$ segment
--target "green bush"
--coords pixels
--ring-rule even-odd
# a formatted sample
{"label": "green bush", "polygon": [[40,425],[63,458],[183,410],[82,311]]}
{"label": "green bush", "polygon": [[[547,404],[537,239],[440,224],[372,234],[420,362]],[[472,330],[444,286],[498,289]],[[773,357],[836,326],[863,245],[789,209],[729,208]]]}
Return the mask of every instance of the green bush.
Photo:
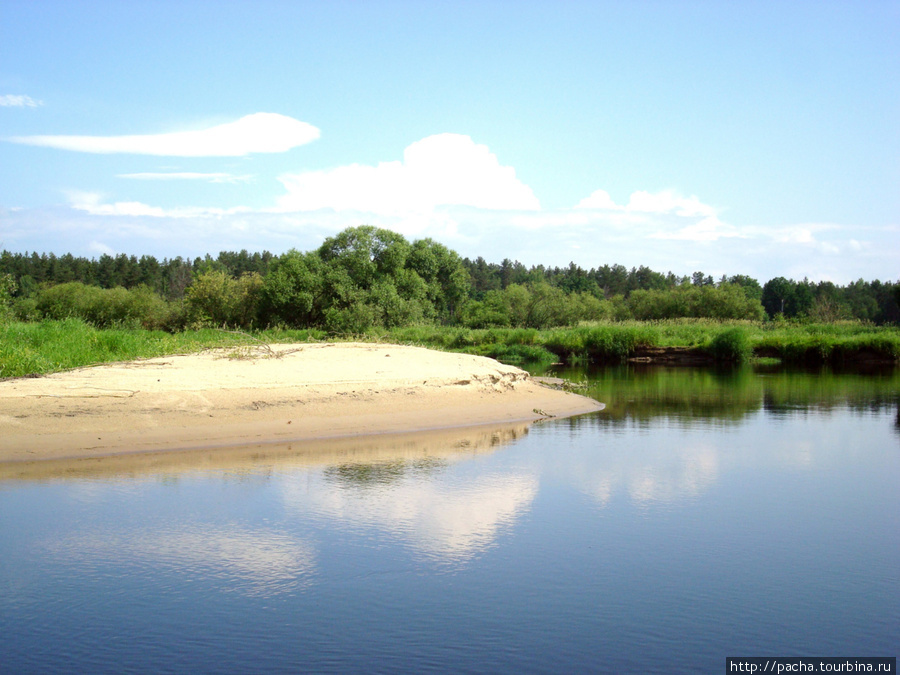
{"label": "green bush", "polygon": [[744,363],[752,357],[752,349],[746,331],[738,326],[724,331],[713,337],[708,346],[708,350],[718,362],[737,363]]}
{"label": "green bush", "polygon": [[0,321],[8,320],[12,315],[13,296],[17,286],[14,277],[10,274],[0,274]]}
{"label": "green bush", "polygon": [[63,320],[69,318],[78,318],[99,328],[111,327],[140,328],[150,329],[171,328],[173,323],[177,322],[177,311],[147,287],[141,286],[131,290],[121,288],[105,289],[76,282],[70,282],[40,289],[35,300],[34,311],[43,319]]}
{"label": "green bush", "polygon": [[264,283],[262,277],[255,272],[245,274],[238,279],[234,279],[224,271],[213,270],[199,275],[186,290],[185,299],[188,319],[194,323],[245,328],[253,327],[257,322]]}
{"label": "green bush", "polygon": [[627,307],[629,317],[641,321],[654,321],[686,317],[720,320],[763,320],[765,312],[759,300],[748,290],[738,285],[724,283],[719,286],[698,286],[687,284],[664,290],[636,290],[624,301]]}

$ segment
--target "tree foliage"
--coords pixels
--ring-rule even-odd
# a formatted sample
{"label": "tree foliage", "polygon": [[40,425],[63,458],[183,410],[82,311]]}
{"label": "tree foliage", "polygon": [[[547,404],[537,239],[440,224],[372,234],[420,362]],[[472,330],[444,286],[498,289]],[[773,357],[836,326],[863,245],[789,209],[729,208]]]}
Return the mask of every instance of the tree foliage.
{"label": "tree foliage", "polygon": [[222,251],[217,257],[157,259],[152,256],[102,255],[96,259],[50,254],[0,252],[0,308],[26,319],[76,315],[98,325],[133,322],[176,329],[184,325],[200,323],[246,327],[276,325],[316,328],[350,334],[376,327],[392,328],[416,323],[461,325],[471,328],[545,328],[601,320],[655,320],[689,317],[725,320],[776,318],[823,322],[854,320],[883,324],[900,322],[900,283],[859,280],[845,286],[776,277],[763,284],[745,275],[722,276],[718,281],[698,270],[689,276],[612,264],[585,269],[573,263],[563,267],[531,266],[507,258],[498,263],[460,258],[457,253],[430,239],[409,241],[396,232],[369,226],[351,227],[325,240],[317,250],[302,252],[293,249],[283,254]]}
{"label": "tree foliage", "polygon": [[252,327],[257,321],[263,283],[262,277],[257,272],[246,272],[236,279],[221,270],[211,270],[197,276],[186,292],[187,319],[196,324],[210,324],[215,326]]}
{"label": "tree foliage", "polygon": [[467,297],[470,284],[468,274],[456,253],[429,239],[410,242],[395,232],[370,226],[362,226],[346,230],[328,239],[314,252],[303,253],[293,250],[271,262],[263,287],[263,311],[268,322],[299,326],[322,327],[335,332],[352,333],[378,326],[389,328],[425,321],[453,322],[458,305]]}

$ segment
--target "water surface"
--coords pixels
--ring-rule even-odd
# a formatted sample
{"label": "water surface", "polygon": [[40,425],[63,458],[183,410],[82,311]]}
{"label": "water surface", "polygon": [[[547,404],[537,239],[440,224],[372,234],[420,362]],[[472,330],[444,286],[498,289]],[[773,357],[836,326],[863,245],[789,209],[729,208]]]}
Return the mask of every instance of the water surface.
{"label": "water surface", "polygon": [[722,672],[725,656],[897,656],[900,618],[900,379],[896,373],[844,374],[749,369],[727,372],[694,369],[620,368],[565,373],[609,406],[601,413],[531,426],[457,431],[414,440],[393,437],[317,445],[252,448],[186,456],[0,472],[0,649],[4,672],[84,671],[89,672]]}

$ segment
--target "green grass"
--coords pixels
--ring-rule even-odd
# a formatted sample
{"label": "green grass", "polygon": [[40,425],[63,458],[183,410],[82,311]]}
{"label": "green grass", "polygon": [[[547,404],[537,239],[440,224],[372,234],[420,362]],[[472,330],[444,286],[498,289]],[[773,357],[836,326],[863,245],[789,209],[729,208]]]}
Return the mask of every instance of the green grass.
{"label": "green grass", "polygon": [[170,333],[137,329],[98,329],[78,319],[66,319],[32,323],[13,322],[0,325],[0,377],[4,378],[51,373],[94,364],[199,351],[206,348],[243,344],[244,340],[237,336],[210,329],[180,333]]}
{"label": "green grass", "polygon": [[333,340],[353,340],[400,343],[487,356],[509,363],[596,362],[619,363],[647,348],[689,347],[722,363],[740,363],[752,357],[801,364],[842,364],[861,358],[900,362],[900,327],[877,327],[859,323],[805,325],[743,322],[685,321],[595,323],[549,330],[521,329],[473,329],[427,325],[390,329],[373,329],[363,334],[334,336],[318,329],[300,330],[276,328],[245,334],[209,329],[189,330],[177,333],[129,328],[98,329],[76,318],[41,322],[0,322],[0,378],[45,374],[100,363],[195,352],[210,348],[245,346],[258,342],[281,343]]}

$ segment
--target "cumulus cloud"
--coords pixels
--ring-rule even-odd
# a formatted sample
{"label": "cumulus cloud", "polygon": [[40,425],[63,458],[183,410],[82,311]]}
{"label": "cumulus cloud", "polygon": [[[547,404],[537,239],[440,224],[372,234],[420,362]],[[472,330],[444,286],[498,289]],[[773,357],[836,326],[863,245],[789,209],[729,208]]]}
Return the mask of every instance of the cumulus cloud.
{"label": "cumulus cloud", "polygon": [[581,200],[575,207],[581,209],[614,210],[624,210],[624,207],[616,204],[607,191],[600,189],[594,192],[588,197]]}
{"label": "cumulus cloud", "polygon": [[432,237],[466,257],[498,262],[505,257],[528,265],[566,266],[571,261],[587,269],[612,263],[630,267],[644,265],[658,271],[688,274],[700,270],[717,278],[722,274],[747,274],[763,281],[778,276],[848,283],[858,278],[895,279],[900,228],[864,227],[858,224],[804,224],[780,227],[740,226],[741,237],[723,237],[714,241],[653,237],[660,232],[665,215],[582,211],[571,209],[519,212],[456,207],[421,215],[414,233],[406,229],[413,218],[331,211],[288,212],[272,210],[189,207],[166,209],[140,202],[108,199],[93,193],[70,193],[69,204],[57,207],[14,209],[0,206],[0,248],[23,251],[32,250],[93,256],[104,251],[87,245],[98,241],[118,252],[156,255],[160,258],[178,255],[198,256],[223,250],[268,250],[278,253],[291,249],[311,250],[344,228],[364,223],[400,232],[411,238]]}
{"label": "cumulus cloud", "polygon": [[37,107],[43,105],[42,101],[37,101],[26,95],[8,95],[0,95],[0,107]]}
{"label": "cumulus cloud", "polygon": [[442,206],[464,206],[494,210],[535,210],[541,207],[532,190],[518,179],[513,168],[501,165],[496,156],[484,145],[476,144],[469,136],[446,133],[427,137],[406,147],[402,161],[382,162],[375,166],[354,164],[323,171],[313,171],[284,175],[279,179],[288,191],[279,201],[279,208],[288,211],[310,211],[324,209],[361,212],[395,216],[416,213],[429,213]]}
{"label": "cumulus cloud", "polygon": [[678,216],[685,217],[701,216],[706,217],[715,216],[717,211],[714,207],[704,204],[696,197],[683,198],[671,190],[665,190],[658,193],[651,193],[644,191],[637,191],[631,195],[627,209],[633,211],[652,213],[673,213]]}
{"label": "cumulus cloud", "polygon": [[255,113],[231,122],[203,129],[159,134],[119,136],[73,136],[51,135],[15,137],[10,141],[18,143],[83,152],[103,154],[124,153],[160,156],[204,157],[242,156],[254,153],[281,153],[317,139],[321,133],[316,127],[284,115],[272,113]]}
{"label": "cumulus cloud", "polygon": [[717,215],[717,209],[700,201],[696,196],[682,197],[673,190],[665,190],[655,193],[644,191],[637,191],[632,194],[627,205],[617,205],[608,193],[602,189],[594,192],[588,197],[580,201],[575,208],[582,209],[604,210],[662,214],[669,213],[683,217],[692,217],[699,216],[708,217]]}
{"label": "cumulus cloud", "polygon": [[611,222],[623,223],[628,221],[614,217],[620,213],[635,216],[629,220],[634,224],[652,224],[657,229],[646,232],[646,236],[653,238],[701,242],[715,241],[724,237],[741,237],[741,233],[735,228],[721,221],[716,208],[700,201],[696,196],[684,197],[671,190],[665,190],[655,193],[640,191],[633,192],[626,205],[617,205],[605,189],[596,191],[576,205],[575,210],[604,212],[604,218]]}
{"label": "cumulus cloud", "polygon": [[187,172],[145,172],[141,173],[119,174],[117,177],[121,178],[139,180],[158,180],[162,181],[177,180],[190,180],[205,181],[211,183],[225,183],[230,184],[249,181],[252,177],[248,175],[236,175],[228,173],[209,173]]}
{"label": "cumulus cloud", "polygon": [[115,250],[107,245],[101,242],[95,241],[91,241],[87,248],[93,253],[101,255],[108,255],[112,256],[116,254]]}
{"label": "cumulus cloud", "polygon": [[740,238],[745,236],[736,228],[720,220],[715,216],[708,216],[696,222],[688,224],[673,232],[662,231],[649,235],[653,238],[691,241],[698,242],[710,242],[725,238],[736,237]]}

